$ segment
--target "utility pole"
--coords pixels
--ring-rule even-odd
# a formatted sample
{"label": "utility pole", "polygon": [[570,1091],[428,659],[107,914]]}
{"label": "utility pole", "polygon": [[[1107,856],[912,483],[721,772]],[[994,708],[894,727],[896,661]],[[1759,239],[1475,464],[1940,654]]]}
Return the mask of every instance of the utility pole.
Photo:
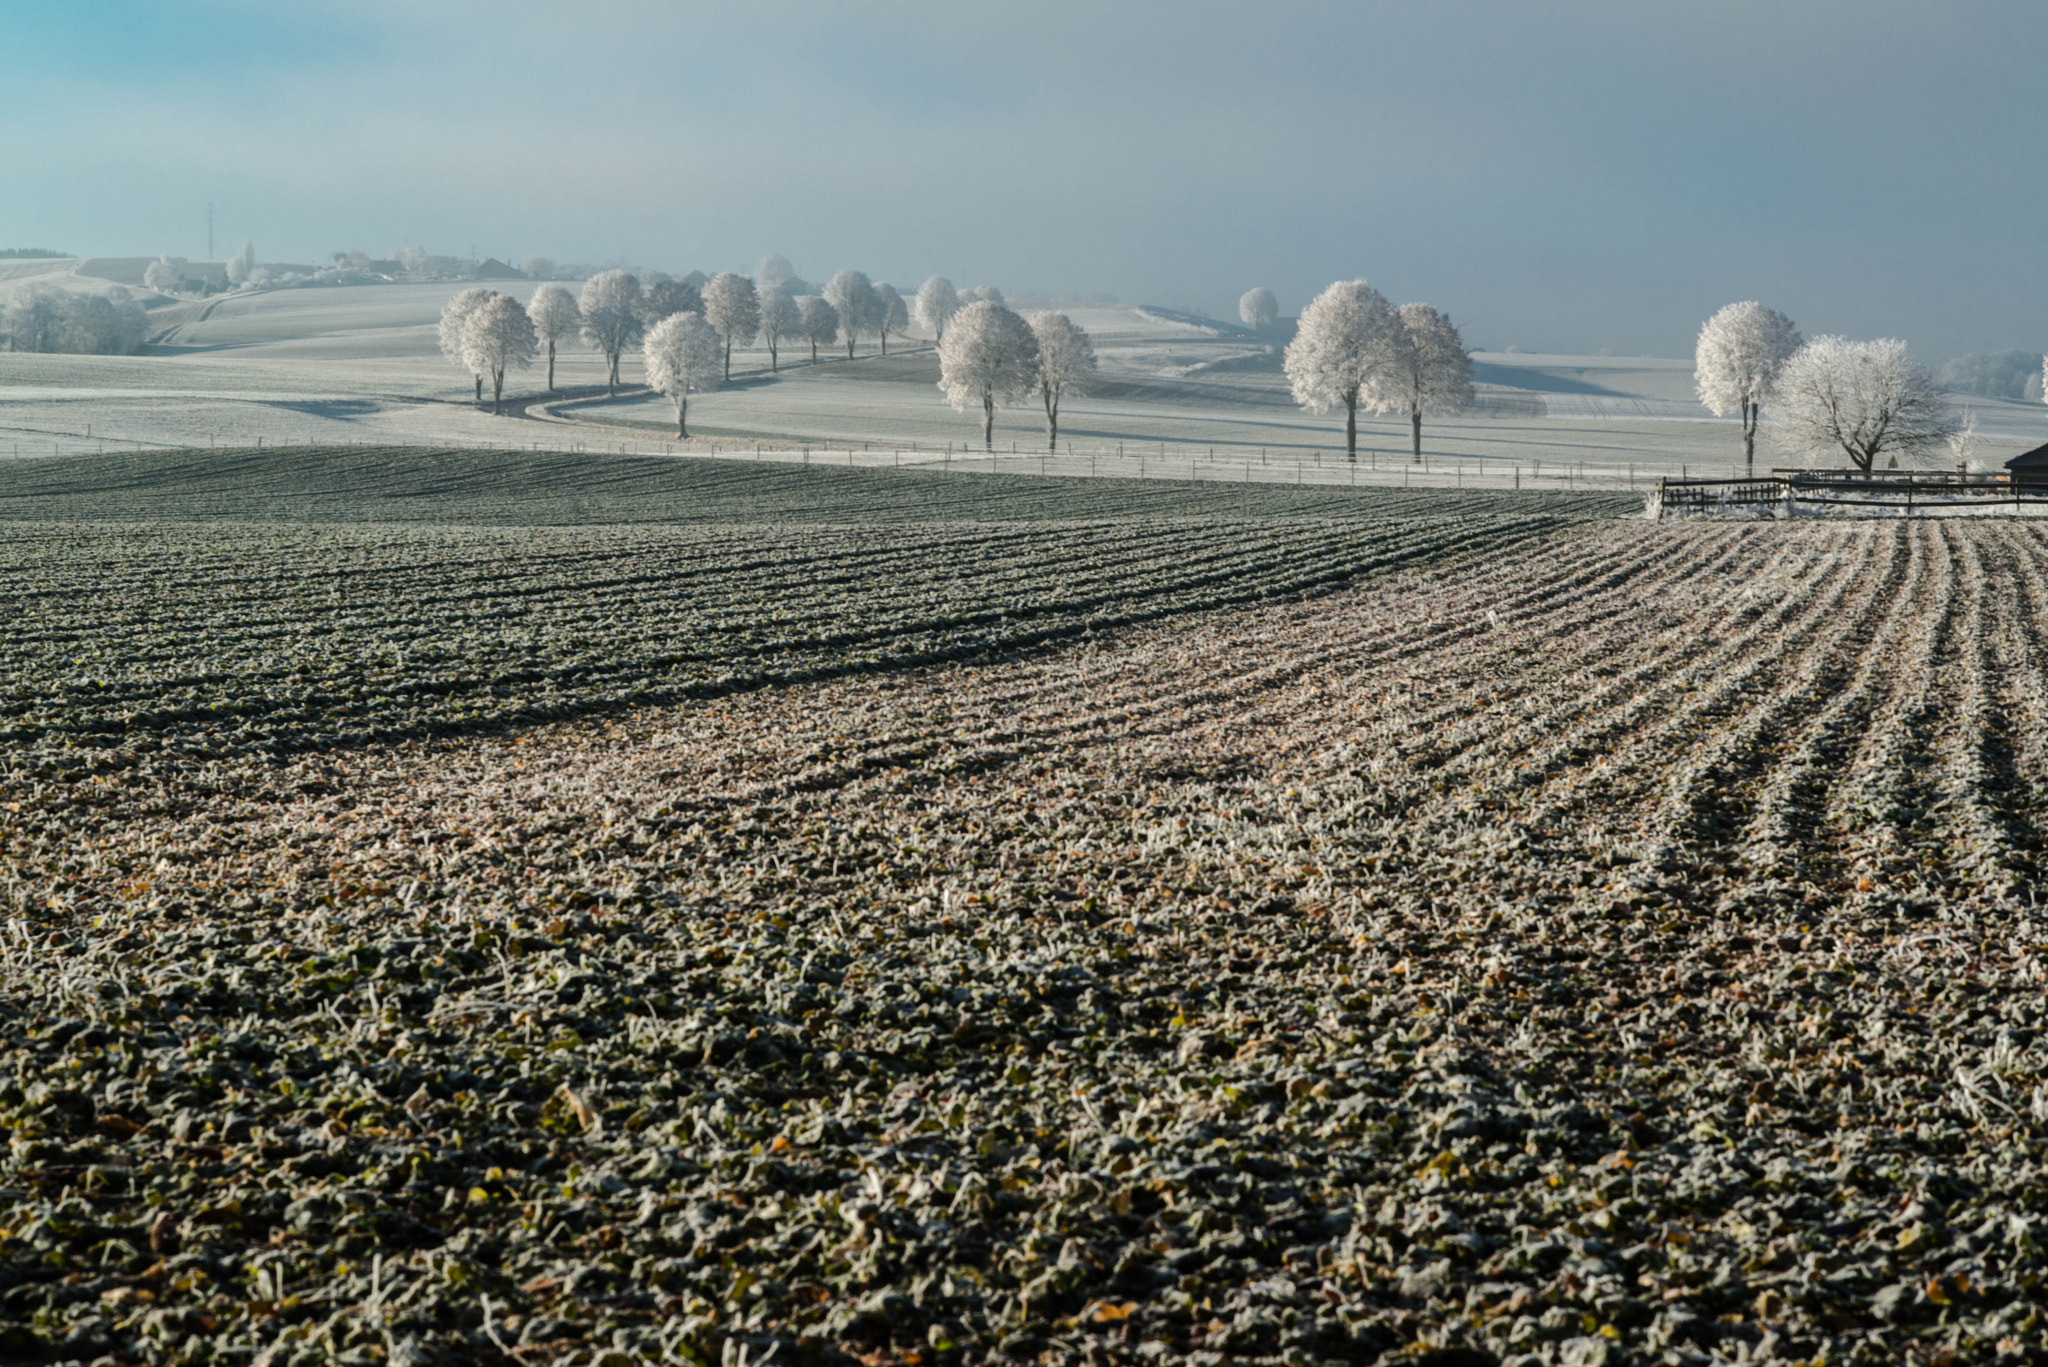
{"label": "utility pole", "polygon": [[207,259],[210,261],[214,259],[214,206],[210,201],[207,207]]}

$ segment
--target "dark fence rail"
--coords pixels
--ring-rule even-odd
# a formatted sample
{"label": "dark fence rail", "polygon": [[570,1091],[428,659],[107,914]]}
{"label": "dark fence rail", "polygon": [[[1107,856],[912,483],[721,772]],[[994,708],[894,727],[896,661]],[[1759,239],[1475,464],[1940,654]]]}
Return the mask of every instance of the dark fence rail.
{"label": "dark fence rail", "polygon": [[1989,505],[2018,506],[2048,502],[2048,477],[1989,473],[1890,471],[1774,470],[1767,475],[1740,479],[1659,479],[1651,496],[1650,516],[1659,521],[1667,512],[1675,515],[1738,511],[1795,513],[1800,507],[1879,507],[1937,515],[1942,512]]}

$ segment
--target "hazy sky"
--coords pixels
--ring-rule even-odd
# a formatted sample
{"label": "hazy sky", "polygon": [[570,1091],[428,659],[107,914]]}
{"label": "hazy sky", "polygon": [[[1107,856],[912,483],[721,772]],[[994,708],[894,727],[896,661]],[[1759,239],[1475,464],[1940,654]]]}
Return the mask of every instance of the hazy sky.
{"label": "hazy sky", "polygon": [[1704,0],[1700,3],[1033,1],[1029,3],[665,3],[103,0],[80,6],[0,0],[8,76],[0,111],[0,243],[99,254],[204,254],[206,202],[215,203],[221,255],[253,237],[261,260],[303,261],[414,242],[440,252],[739,270],[778,250],[814,279],[847,265],[907,286],[936,271],[962,285],[1081,292],[1227,312],[1244,288],[1268,284],[1290,314],[1329,280],[1363,275],[1395,298],[1449,307],[1476,345],[1687,356],[1699,320],[1724,302],[1753,296],[1788,312],[1808,332],[1903,336],[1931,362],[1965,350],[2048,346],[2048,132],[2039,113],[2048,69],[2048,7],[2037,0]]}

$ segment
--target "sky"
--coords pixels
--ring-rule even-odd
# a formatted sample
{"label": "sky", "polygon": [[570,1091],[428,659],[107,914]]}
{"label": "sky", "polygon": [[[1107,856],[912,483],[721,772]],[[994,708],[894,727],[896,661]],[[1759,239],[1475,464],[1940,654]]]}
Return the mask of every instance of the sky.
{"label": "sky", "polygon": [[1103,295],[1232,316],[1239,293],[1262,284],[1293,314],[1331,280],[1365,277],[1394,299],[1446,307],[1476,347],[1688,356],[1700,321],[1725,302],[1752,297],[1788,313],[1808,335],[1899,336],[1931,363],[1966,351],[2048,346],[2048,179],[2038,167],[2048,11],[2038,0],[1667,0],[1434,0],[1418,3],[1167,0],[1034,0],[1028,3],[631,0],[467,3],[204,0],[0,0],[10,93],[0,104],[0,243],[99,255],[204,255],[209,202],[220,256],[253,239],[259,261],[305,262],[413,243],[441,253],[742,272],[777,251],[813,280],[850,265],[907,288],[934,273],[1019,294]]}

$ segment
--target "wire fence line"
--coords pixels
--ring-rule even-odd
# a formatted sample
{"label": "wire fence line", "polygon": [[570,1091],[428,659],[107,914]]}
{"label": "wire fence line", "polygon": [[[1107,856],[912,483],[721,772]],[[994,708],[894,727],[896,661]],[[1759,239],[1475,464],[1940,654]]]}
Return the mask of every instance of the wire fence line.
{"label": "wire fence line", "polygon": [[319,447],[393,447],[486,451],[526,451],[792,463],[848,468],[893,469],[922,474],[981,473],[1193,482],[1489,490],[1652,491],[1667,469],[1681,475],[1704,467],[1658,462],[1611,464],[1583,461],[1427,456],[1421,461],[1364,451],[1352,462],[1339,451],[1300,451],[1153,440],[1051,450],[1012,443],[1008,452],[955,444],[823,441],[817,443],[631,439],[507,441],[393,436],[237,440],[220,434],[190,441],[133,438],[100,433],[0,427],[0,450],[15,458],[87,455],[121,451],[223,449],[305,449]]}

